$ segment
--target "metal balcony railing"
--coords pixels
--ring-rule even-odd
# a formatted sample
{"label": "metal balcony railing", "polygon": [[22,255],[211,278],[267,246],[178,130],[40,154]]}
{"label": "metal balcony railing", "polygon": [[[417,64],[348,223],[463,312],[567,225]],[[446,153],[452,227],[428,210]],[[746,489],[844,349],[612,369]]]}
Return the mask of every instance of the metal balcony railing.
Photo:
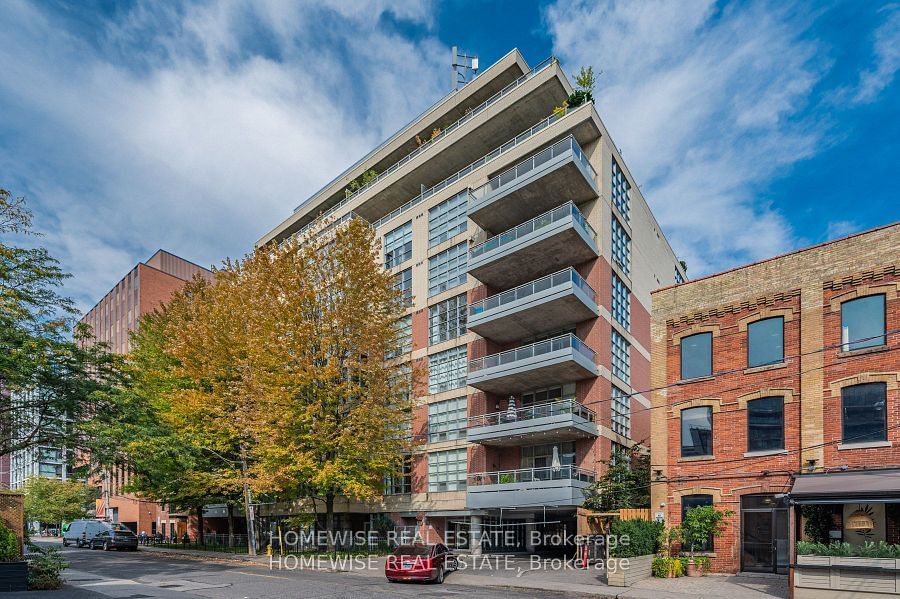
{"label": "metal balcony railing", "polygon": [[551,467],[531,468],[479,473],[470,473],[467,478],[467,486],[498,485],[545,481],[569,480],[589,483],[593,483],[595,479],[593,472],[571,465],[563,465],[557,469]]}
{"label": "metal balcony railing", "polygon": [[570,135],[530,157],[513,167],[495,176],[485,184],[472,190],[470,194],[473,199],[477,201],[511,184],[552,159],[570,150],[579,162],[587,171],[590,175],[592,182],[596,184],[597,174],[582,151],[574,136]]}
{"label": "metal balcony railing", "polygon": [[469,428],[498,425],[531,420],[565,414],[573,414],[593,423],[595,419],[595,412],[572,398],[522,407],[517,409],[513,412],[507,410],[478,416],[469,417],[467,425]]}
{"label": "metal balcony railing", "polygon": [[[539,132],[563,118],[576,108],[572,108],[559,113],[554,113],[491,151],[420,194],[392,212],[374,222],[373,226],[378,227],[404,213],[441,190],[513,149]],[[344,198],[336,204],[323,212],[321,216],[306,225],[292,235],[301,236],[308,231],[319,218],[325,218],[339,210],[349,202],[351,198]]]}
{"label": "metal balcony railing", "polygon": [[596,293],[573,268],[569,267],[563,270],[484,299],[469,305],[468,312],[470,317],[476,316],[482,313],[511,303],[530,296],[571,282],[586,293],[592,301],[596,302]]}
{"label": "metal balcony railing", "polygon": [[572,216],[576,222],[582,226],[592,239],[596,241],[596,233],[572,201],[567,203],[521,224],[472,247],[469,252],[469,259],[478,257],[487,252],[497,249],[531,233],[547,227],[565,218]]}
{"label": "metal balcony railing", "polygon": [[595,352],[576,336],[571,333],[499,353],[472,360],[469,363],[469,373],[476,372],[480,370],[508,364],[568,348],[572,348],[579,352],[592,362],[595,362]]}

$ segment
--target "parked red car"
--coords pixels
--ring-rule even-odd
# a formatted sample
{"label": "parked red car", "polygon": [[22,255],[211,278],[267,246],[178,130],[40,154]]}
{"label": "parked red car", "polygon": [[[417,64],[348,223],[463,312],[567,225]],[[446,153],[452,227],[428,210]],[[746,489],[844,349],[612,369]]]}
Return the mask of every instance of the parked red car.
{"label": "parked red car", "polygon": [[388,556],[385,567],[385,574],[389,582],[406,581],[432,581],[438,584],[443,583],[446,572],[458,570],[458,561],[449,548],[442,544],[415,544],[399,546],[392,555]]}

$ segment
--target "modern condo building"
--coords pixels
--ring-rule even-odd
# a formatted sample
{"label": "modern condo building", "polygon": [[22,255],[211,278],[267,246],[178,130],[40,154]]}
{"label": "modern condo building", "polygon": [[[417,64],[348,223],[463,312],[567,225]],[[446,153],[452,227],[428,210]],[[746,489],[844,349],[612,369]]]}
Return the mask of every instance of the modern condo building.
{"label": "modern condo building", "polygon": [[[383,242],[383,266],[396,275],[396,284],[413,298],[400,325],[406,336],[403,358],[421,364],[428,373],[413,415],[412,433],[417,445],[407,472],[388,481],[380,504],[338,503],[341,528],[361,530],[372,513],[389,513],[399,525],[416,526],[423,535],[457,544],[460,533],[489,532],[495,550],[533,550],[530,531],[575,534],[575,510],[583,500],[583,493],[616,452],[650,438],[649,396],[641,392],[650,386],[650,291],[684,279],[683,271],[592,103],[565,107],[573,88],[555,58],[530,68],[514,49],[459,90],[450,93],[303,203],[289,217],[259,240],[258,245],[278,243],[307,231],[322,213],[339,222],[355,216],[370,222]],[[360,187],[350,185],[371,170],[378,175]]]}

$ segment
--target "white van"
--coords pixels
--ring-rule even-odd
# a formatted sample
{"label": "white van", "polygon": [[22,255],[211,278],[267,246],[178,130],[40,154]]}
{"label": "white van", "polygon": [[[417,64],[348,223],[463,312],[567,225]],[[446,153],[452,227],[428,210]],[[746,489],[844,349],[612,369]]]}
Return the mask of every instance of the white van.
{"label": "white van", "polygon": [[91,540],[98,534],[111,528],[110,524],[99,520],[91,519],[74,520],[64,528],[63,537],[63,545],[67,547],[73,544],[79,548],[84,547],[88,547]]}

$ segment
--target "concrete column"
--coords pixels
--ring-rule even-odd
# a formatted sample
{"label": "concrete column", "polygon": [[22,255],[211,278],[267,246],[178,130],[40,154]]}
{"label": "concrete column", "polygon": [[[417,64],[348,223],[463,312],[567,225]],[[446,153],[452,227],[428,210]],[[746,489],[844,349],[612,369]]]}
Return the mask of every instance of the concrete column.
{"label": "concrete column", "polygon": [[534,525],[535,519],[533,516],[525,519],[525,546],[526,550],[529,554],[534,553],[535,549],[532,537],[532,533],[535,529]]}
{"label": "concrete column", "polygon": [[481,539],[482,541],[482,516],[478,515],[472,515],[470,518],[470,547],[472,555],[480,555],[482,552]]}

